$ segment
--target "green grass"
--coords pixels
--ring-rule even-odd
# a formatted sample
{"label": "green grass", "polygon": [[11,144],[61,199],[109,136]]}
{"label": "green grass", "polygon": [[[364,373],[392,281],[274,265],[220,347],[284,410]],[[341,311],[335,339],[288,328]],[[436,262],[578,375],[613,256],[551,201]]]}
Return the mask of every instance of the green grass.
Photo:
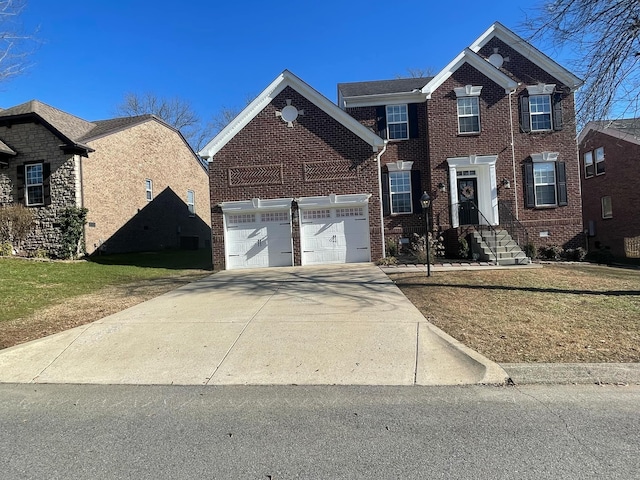
{"label": "green grass", "polygon": [[41,308],[62,302],[67,298],[94,292],[107,286],[129,283],[144,280],[201,272],[211,269],[210,250],[199,251],[171,251],[155,253],[101,256],[88,261],[68,262],[53,262],[6,258],[0,258],[0,322],[23,317]]}

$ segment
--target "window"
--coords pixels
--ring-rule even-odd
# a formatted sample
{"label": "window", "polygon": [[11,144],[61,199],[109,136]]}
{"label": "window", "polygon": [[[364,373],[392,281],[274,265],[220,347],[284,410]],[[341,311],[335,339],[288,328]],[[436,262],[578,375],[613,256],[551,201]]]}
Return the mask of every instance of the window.
{"label": "window", "polygon": [[152,201],[153,199],[153,184],[152,180],[148,179],[145,180],[146,200],[148,201]]}
{"label": "window", "polygon": [[25,183],[26,189],[26,206],[44,205],[44,172],[42,163],[25,165],[25,175],[26,179]]}
{"label": "window", "polygon": [[187,194],[187,203],[188,209],[190,216],[195,216],[195,195],[194,191],[188,189]]}
{"label": "window", "polygon": [[605,161],[604,149],[605,148],[601,147],[595,150],[595,169],[596,175],[600,175],[605,173],[605,165],[604,161]]}
{"label": "window", "polygon": [[546,162],[544,163],[535,163],[533,167],[535,194],[535,206],[554,206],[557,204],[556,197],[556,183],[555,164],[552,162]]}
{"label": "window", "polygon": [[594,176],[594,169],[593,156],[593,152],[589,151],[591,152],[586,152],[583,157],[584,159],[585,174],[585,178],[589,178]]}
{"label": "window", "polygon": [[609,219],[613,217],[612,212],[612,206],[611,197],[609,196],[605,196],[601,198],[602,216],[603,219]]}
{"label": "window", "polygon": [[478,97],[463,97],[457,99],[458,120],[459,128],[459,133],[463,134],[466,133],[480,133],[479,104]]}
{"label": "window", "polygon": [[391,214],[397,214],[412,213],[411,188],[411,171],[405,171],[398,171],[389,173]]}
{"label": "window", "polygon": [[388,134],[389,139],[409,139],[407,105],[390,105],[386,107],[386,115]]}
{"label": "window", "polygon": [[551,95],[531,95],[529,98],[529,106],[531,131],[543,131],[552,129],[551,112]]}

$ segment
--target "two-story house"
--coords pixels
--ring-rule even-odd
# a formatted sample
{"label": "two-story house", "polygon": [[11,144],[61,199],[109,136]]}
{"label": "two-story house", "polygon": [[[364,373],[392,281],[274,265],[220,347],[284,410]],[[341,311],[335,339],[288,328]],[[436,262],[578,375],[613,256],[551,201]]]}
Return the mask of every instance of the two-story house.
{"label": "two-story house", "polygon": [[0,111],[0,206],[15,203],[24,205],[34,213],[35,225],[24,246],[26,253],[43,252],[53,257],[58,256],[61,242],[60,214],[69,207],[82,207],[88,209],[83,241],[89,254],[100,250],[108,253],[154,250],[166,248],[203,248],[210,243],[210,210],[207,172],[197,156],[177,130],[152,115],[120,118],[90,122],[35,100]]}
{"label": "two-story house", "polygon": [[607,121],[589,122],[579,135],[579,152],[580,152],[584,224],[588,237],[589,253],[602,253],[620,259],[640,259],[640,223],[637,211],[640,204],[640,190],[637,185],[640,178],[640,118]]}
{"label": "two-story house", "polygon": [[[455,251],[460,237],[473,238],[479,255],[498,252],[494,244],[488,253],[482,249],[508,225],[520,244],[580,246],[582,241],[581,199],[575,132],[573,93],[582,81],[499,23],[495,24],[433,77],[338,84],[338,107],[293,75],[286,71],[199,153],[210,161],[215,264],[224,268],[378,260],[383,255],[386,238],[403,242],[415,233],[425,234],[425,218],[419,201],[425,191],[433,199],[428,214],[432,224],[445,237],[449,249]],[[279,212],[280,230],[273,236],[260,213],[271,204]],[[282,255],[281,262],[272,260],[277,251]]]}

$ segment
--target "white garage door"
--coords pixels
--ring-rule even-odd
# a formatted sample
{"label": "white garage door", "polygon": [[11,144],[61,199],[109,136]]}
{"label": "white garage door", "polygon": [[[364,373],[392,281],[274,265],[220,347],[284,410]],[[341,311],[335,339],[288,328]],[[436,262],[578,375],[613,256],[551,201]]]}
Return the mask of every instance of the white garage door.
{"label": "white garage door", "polygon": [[356,207],[328,208],[305,209],[301,211],[301,233],[302,265],[369,262],[370,258],[369,225],[366,205]]}
{"label": "white garage door", "polygon": [[290,210],[278,211],[243,213],[225,213],[227,269],[291,266],[293,265],[293,255]]}

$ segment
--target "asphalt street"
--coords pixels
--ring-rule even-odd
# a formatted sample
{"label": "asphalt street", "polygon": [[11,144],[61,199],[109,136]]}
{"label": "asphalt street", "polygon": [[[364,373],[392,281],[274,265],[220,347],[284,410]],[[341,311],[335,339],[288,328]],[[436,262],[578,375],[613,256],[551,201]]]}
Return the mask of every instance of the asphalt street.
{"label": "asphalt street", "polygon": [[412,387],[338,386],[137,386],[4,384],[0,386],[0,470],[2,479],[173,479],[192,478],[235,479],[348,478],[571,479],[636,478],[640,467],[640,386],[570,385]]}

